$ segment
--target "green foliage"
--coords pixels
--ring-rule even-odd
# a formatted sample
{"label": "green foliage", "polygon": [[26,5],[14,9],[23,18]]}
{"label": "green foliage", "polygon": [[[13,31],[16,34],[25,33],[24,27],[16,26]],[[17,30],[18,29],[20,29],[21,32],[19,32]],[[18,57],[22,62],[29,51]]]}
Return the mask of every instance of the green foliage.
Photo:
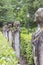
{"label": "green foliage", "polygon": [[20,31],[21,29],[21,33],[26,34],[28,33],[28,31],[25,27],[21,27]]}
{"label": "green foliage", "polygon": [[33,65],[34,61],[33,63],[33,54],[32,49],[32,45],[30,43],[27,45],[26,52],[26,57],[28,64],[29,64]]}
{"label": "green foliage", "polygon": [[18,59],[16,57],[15,53],[11,47],[10,47],[9,43],[3,36],[1,32],[0,33],[0,65],[17,65],[18,61]]}
{"label": "green foliage", "polygon": [[[12,22],[13,21],[14,23],[15,20],[20,21],[22,27],[23,26],[27,27],[32,26],[34,23],[33,24],[34,21],[33,20],[35,11],[40,7],[43,7],[43,0],[0,0],[0,21],[7,22]],[[31,25],[31,24],[32,24],[32,25]]]}
{"label": "green foliage", "polygon": [[[28,35],[26,32],[25,34],[21,32],[21,41],[20,46],[21,52],[21,56],[24,56],[27,60],[28,64],[33,65],[33,57],[32,46],[30,42],[31,40],[31,33]],[[24,30],[23,29],[23,31],[24,31]]]}

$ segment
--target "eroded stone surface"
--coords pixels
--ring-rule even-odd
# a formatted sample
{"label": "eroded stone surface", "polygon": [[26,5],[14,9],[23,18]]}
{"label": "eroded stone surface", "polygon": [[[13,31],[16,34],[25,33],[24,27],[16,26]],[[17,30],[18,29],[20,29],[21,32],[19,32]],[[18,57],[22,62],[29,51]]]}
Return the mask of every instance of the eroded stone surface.
{"label": "eroded stone surface", "polygon": [[34,57],[34,61],[35,65],[43,65],[43,8],[40,8],[36,11],[34,20],[37,22],[38,26],[38,28],[34,34],[33,33],[32,40],[33,47]]}

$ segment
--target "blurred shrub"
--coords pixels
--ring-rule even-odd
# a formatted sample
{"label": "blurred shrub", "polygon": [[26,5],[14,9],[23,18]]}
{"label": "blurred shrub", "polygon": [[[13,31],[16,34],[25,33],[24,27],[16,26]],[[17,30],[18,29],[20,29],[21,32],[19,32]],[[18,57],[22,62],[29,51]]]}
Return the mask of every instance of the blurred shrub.
{"label": "blurred shrub", "polygon": [[26,51],[26,58],[29,65],[34,65],[33,62],[34,64],[33,58],[32,47],[33,46],[29,43],[27,46]]}
{"label": "blurred shrub", "polygon": [[26,34],[28,33],[28,31],[25,27],[21,27],[21,33]]}
{"label": "blurred shrub", "polygon": [[1,32],[0,33],[0,65],[17,65],[18,63],[18,59],[16,57],[15,53],[11,47],[9,46],[9,42],[5,39]]}
{"label": "blurred shrub", "polygon": [[26,59],[28,63],[28,64],[33,65],[33,57],[32,48],[32,44],[30,43],[31,37],[31,33],[27,34],[25,32],[25,34],[21,32],[21,38],[20,43],[21,41],[20,46],[21,52],[21,56],[24,56]]}

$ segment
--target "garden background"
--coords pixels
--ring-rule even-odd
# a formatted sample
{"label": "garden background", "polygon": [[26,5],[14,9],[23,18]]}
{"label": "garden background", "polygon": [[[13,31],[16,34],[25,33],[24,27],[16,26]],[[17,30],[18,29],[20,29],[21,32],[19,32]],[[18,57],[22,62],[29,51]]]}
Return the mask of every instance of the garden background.
{"label": "garden background", "polygon": [[[17,65],[18,63],[18,59],[16,57],[15,53],[11,47],[9,46],[9,42],[5,39],[1,32],[2,30],[3,23],[4,24],[11,22],[19,21],[20,23],[20,44],[21,56],[26,58],[26,60],[28,64],[29,65],[29,64],[32,65],[33,65],[33,55],[32,48],[31,39],[32,35],[36,29],[37,27],[36,21],[35,23],[34,20],[34,15],[37,9],[43,7],[43,0],[0,0],[0,65]],[[3,44],[3,42],[4,42],[4,43]],[[9,62],[10,62],[10,63],[9,64]]]}

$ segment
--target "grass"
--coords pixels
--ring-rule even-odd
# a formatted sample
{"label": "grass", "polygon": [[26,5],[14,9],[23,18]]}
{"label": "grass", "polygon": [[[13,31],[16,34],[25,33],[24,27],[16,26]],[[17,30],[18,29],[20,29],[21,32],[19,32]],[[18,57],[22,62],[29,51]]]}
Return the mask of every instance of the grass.
{"label": "grass", "polygon": [[0,65],[17,65],[18,63],[18,59],[16,57],[15,53],[12,48],[11,46],[10,48],[9,42],[8,42],[6,38],[5,40],[5,38],[1,32],[0,33]]}

